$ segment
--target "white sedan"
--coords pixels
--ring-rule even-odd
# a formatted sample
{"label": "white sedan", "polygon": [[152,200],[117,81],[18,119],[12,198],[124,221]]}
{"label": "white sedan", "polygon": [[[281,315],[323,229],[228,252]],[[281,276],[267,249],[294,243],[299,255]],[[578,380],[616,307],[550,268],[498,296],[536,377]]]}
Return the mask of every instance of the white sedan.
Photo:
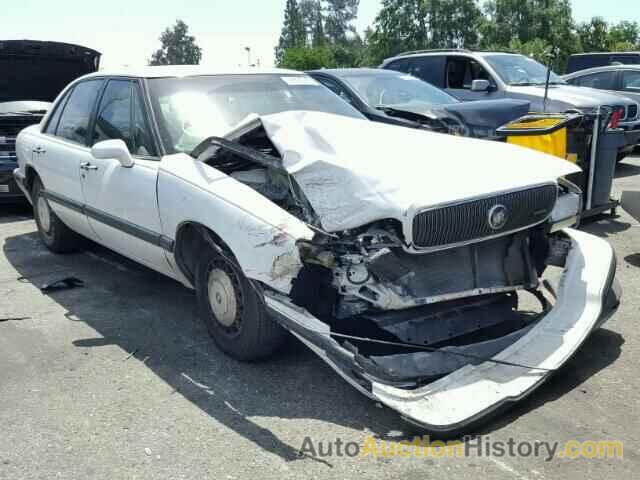
{"label": "white sedan", "polygon": [[[306,75],[285,70],[213,72],[194,67],[150,67],[141,71],[100,72],[77,79],[63,91],[41,124],[23,130],[16,141],[19,166],[14,177],[32,203],[41,239],[54,253],[76,250],[84,236],[195,289],[200,313],[218,347],[238,360],[253,360],[274,352],[288,331],[305,343],[360,392],[398,411],[406,420],[435,432],[465,431],[500,408],[530,393],[565,362],[618,305],[614,254],[607,242],[568,227],[575,225],[582,195],[565,177],[579,170],[569,162],[515,146],[396,127],[367,121],[356,110]],[[555,289],[542,279],[547,274],[558,278]]]}

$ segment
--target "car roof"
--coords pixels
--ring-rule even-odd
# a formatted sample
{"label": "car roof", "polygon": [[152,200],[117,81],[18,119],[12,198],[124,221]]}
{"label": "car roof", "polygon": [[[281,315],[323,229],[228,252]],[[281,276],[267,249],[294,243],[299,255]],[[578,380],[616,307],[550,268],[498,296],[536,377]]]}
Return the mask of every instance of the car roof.
{"label": "car roof", "polygon": [[168,66],[156,66],[124,67],[103,70],[81,77],[84,79],[95,77],[112,76],[123,76],[141,78],[170,78],[240,74],[245,75],[257,75],[261,74],[272,75],[304,75],[303,72],[291,70],[271,68],[242,67],[234,68],[217,68],[208,66],[192,65],[170,65]]}
{"label": "car roof", "polygon": [[503,55],[522,56],[522,54],[514,52],[488,51],[475,51],[460,49],[443,49],[441,50],[437,50],[429,51],[429,50],[410,52],[402,53],[384,60],[385,64],[393,60],[405,58],[417,58],[425,56],[439,56],[452,54],[463,55],[478,56],[482,57],[486,56]]}
{"label": "car roof", "polygon": [[403,73],[392,70],[388,70],[375,68],[337,68],[333,69],[320,69],[307,72],[310,74],[326,74],[337,77],[356,76],[360,75],[365,76],[373,74],[380,75],[397,75]]}
{"label": "car roof", "polygon": [[595,73],[610,71],[623,70],[636,70],[640,71],[640,65],[622,64],[618,65],[610,65],[590,68],[577,71],[566,75],[562,78],[573,78]]}

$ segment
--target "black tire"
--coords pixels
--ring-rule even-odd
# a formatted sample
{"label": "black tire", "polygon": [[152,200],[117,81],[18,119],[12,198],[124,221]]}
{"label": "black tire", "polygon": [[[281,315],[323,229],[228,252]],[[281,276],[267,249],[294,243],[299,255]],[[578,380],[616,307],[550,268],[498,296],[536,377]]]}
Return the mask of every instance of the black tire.
{"label": "black tire", "polygon": [[[195,283],[199,314],[215,343],[225,353],[239,361],[254,361],[270,355],[280,347],[286,338],[286,331],[268,315],[261,295],[256,288],[244,275],[236,261],[229,252],[219,249],[215,251],[212,246],[198,262]],[[216,301],[217,316],[212,304]],[[217,296],[210,300],[213,295]]]}
{"label": "black tire", "polygon": [[[48,201],[44,195],[44,188],[39,178],[35,178],[32,190],[32,196],[34,215],[38,230],[39,236],[48,249],[56,253],[68,253],[77,251],[81,244],[82,237],[67,227],[57,216],[50,207]],[[43,208],[47,208],[47,212],[42,211]]]}

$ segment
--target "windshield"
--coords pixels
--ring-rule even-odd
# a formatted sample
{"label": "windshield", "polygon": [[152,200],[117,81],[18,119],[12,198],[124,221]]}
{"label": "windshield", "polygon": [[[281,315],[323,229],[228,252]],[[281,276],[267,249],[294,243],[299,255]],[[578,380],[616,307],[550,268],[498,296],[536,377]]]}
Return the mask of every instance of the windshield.
{"label": "windshield", "polygon": [[361,119],[365,119],[359,112],[310,77],[302,75],[246,74],[244,75],[228,75],[150,79],[149,84],[151,98],[165,146],[169,152],[191,152],[197,145],[210,136],[223,136],[250,115],[267,115],[286,111],[303,110],[318,111]]}
{"label": "windshield", "polygon": [[[521,55],[488,55],[484,57],[504,82],[512,86],[546,85],[547,67],[528,57]],[[550,84],[564,84],[567,82],[551,71]]]}
{"label": "windshield", "polygon": [[401,73],[393,74],[386,72],[379,74],[374,73],[370,74],[345,75],[341,77],[351,85],[370,106],[375,107],[390,105],[400,105],[415,102],[424,102],[432,104],[447,104],[458,103],[458,100],[443,91],[424,81],[410,75]]}

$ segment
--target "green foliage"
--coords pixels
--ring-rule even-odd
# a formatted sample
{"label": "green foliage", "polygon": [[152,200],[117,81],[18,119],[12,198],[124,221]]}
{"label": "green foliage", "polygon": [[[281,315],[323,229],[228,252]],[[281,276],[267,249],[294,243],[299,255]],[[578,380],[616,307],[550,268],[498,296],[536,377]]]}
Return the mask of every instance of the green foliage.
{"label": "green foliage", "polygon": [[626,51],[638,49],[640,40],[640,27],[637,22],[622,21],[619,23],[610,26],[602,17],[593,17],[590,22],[581,23],[577,28],[577,32],[582,50],[586,52],[591,51]]}
{"label": "green foliage", "polygon": [[333,44],[346,44],[349,33],[355,34],[355,29],[351,23],[356,19],[360,0],[324,0],[325,8],[324,30],[329,41]]}
{"label": "green foliage", "polygon": [[[281,67],[296,69],[310,69],[324,67],[356,66],[360,64],[365,53],[365,44],[356,32],[353,23],[357,15],[359,0],[294,0],[288,0],[285,12],[285,19],[281,35],[281,40],[276,50],[276,64]],[[292,25],[299,25],[292,30],[303,32],[292,39],[291,33]]]}
{"label": "green foliage", "polygon": [[149,61],[149,65],[194,65],[199,64],[202,56],[202,49],[196,44],[193,36],[188,35],[188,26],[181,20],[177,20],[175,25],[171,28],[167,28],[160,36],[161,48],[154,53]]}
{"label": "green foliage", "polygon": [[553,47],[553,65],[555,70],[562,71],[570,54],[579,51],[577,39],[574,32],[574,24],[569,0],[488,0],[484,5],[484,22],[481,30],[482,34],[481,47],[488,50],[490,45],[494,49],[507,50],[525,54],[533,57],[547,65]]}
{"label": "green foliage", "polygon": [[313,47],[294,47],[285,50],[279,65],[281,68],[285,68],[302,71],[323,68],[331,68],[335,66],[333,55],[330,49],[325,47],[314,48]]}
{"label": "green foliage", "polygon": [[[640,44],[640,26],[637,22],[621,21],[620,23],[611,26],[608,33],[608,45],[611,50],[615,51],[633,49],[636,45]],[[623,48],[617,48],[618,45]]]}
{"label": "green foliage", "polygon": [[383,0],[381,10],[375,20],[373,29],[367,42],[369,50],[367,57],[372,63],[378,63],[387,57],[402,51],[431,48],[476,48],[479,41],[479,34],[483,21],[482,13],[475,0]]}
{"label": "green foliage", "polygon": [[[288,0],[280,47],[282,53],[291,46],[297,47],[290,55],[277,57],[278,65],[318,65],[323,67],[377,65],[384,59],[404,51],[439,48],[462,48],[518,52],[534,58],[544,64],[550,63],[557,72],[563,72],[570,54],[586,51],[617,51],[640,50],[640,26],[637,22],[623,21],[611,26],[599,16],[577,26],[573,19],[570,0],[382,0],[380,10],[372,26],[365,31],[364,38],[359,37],[353,26],[360,0]],[[291,21],[297,14],[304,33],[296,42],[281,42],[290,29]]]}
{"label": "green foliage", "polygon": [[591,21],[578,25],[577,32],[582,51],[589,52],[602,52],[608,50],[608,24],[602,17],[593,17]]}
{"label": "green foliage", "polygon": [[306,33],[305,26],[301,11],[297,0],[287,0],[285,8],[283,25],[278,44],[275,49],[276,64],[280,64],[287,49],[303,47],[306,45]]}

